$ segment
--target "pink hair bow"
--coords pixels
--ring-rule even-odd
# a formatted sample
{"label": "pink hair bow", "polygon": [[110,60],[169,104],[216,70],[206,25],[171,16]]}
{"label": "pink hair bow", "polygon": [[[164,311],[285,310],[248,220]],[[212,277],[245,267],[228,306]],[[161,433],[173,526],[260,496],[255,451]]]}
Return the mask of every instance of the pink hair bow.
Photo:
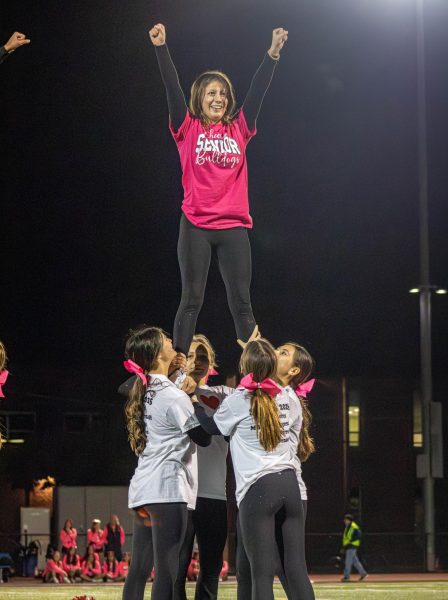
{"label": "pink hair bow", "polygon": [[0,372],[0,398],[5,398],[5,396],[2,390],[2,387],[6,382],[9,375],[9,373],[5,368],[4,370]]}
{"label": "pink hair bow", "polygon": [[313,389],[314,384],[316,380],[313,378],[301,384],[295,389],[295,393],[299,396],[306,398],[308,393]]}
{"label": "pink hair bow", "polygon": [[210,368],[208,371],[208,375],[211,376],[215,376],[219,374],[214,368]]}
{"label": "pink hair bow", "polygon": [[131,360],[128,360],[123,362],[123,364],[125,368],[128,372],[136,374],[142,381],[146,387],[148,383],[146,375],[144,373],[143,369],[138,364]]}
{"label": "pink hair bow", "polygon": [[253,392],[259,388],[273,398],[282,391],[273,380],[269,378],[264,379],[262,382],[258,382],[254,381],[252,372],[241,379],[240,386],[238,386]]}

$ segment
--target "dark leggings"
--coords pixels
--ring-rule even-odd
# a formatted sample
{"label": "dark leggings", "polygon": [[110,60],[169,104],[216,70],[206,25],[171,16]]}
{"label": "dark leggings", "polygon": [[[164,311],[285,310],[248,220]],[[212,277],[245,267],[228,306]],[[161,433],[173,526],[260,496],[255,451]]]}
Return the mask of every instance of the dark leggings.
{"label": "dark leggings", "polygon": [[221,500],[198,497],[195,511],[189,511],[189,522],[180,558],[179,576],[176,585],[176,600],[186,600],[185,585],[186,575],[191,559],[195,534],[197,538],[199,552],[200,569],[195,592],[195,600],[217,600],[219,577],[223,562],[223,553],[227,537],[227,505],[225,500]]}
{"label": "dark leggings", "polygon": [[174,321],[174,343],[176,350],[187,354],[195,331],[197,319],[202,306],[213,247],[215,247],[220,270],[226,289],[228,302],[238,338],[246,342],[255,328],[255,321],[251,306],[250,293],[251,271],[251,252],[247,229],[243,227],[217,230],[195,227],[182,213],[178,244],[178,257],[182,282],[182,292],[181,301]]}
{"label": "dark leggings", "polygon": [[133,543],[131,563],[123,591],[123,600],[143,600],[146,582],[154,565],[155,576],[151,596],[151,600],[172,600],[174,587],[178,571],[180,550],[185,534],[187,523],[187,503],[161,503],[159,504],[150,504],[143,507],[148,516],[144,517],[135,512]]}
{"label": "dark leggings", "polygon": [[[281,472],[265,475],[252,485],[239,506],[239,528],[242,544],[249,560],[251,572],[251,592],[240,587],[240,572],[238,584],[238,598],[246,600],[273,600],[273,581],[276,567],[280,559],[276,541],[276,514],[283,509],[281,528],[281,534],[283,541],[283,563],[288,589],[288,599],[293,600],[314,600],[314,593],[308,577],[305,559],[304,530],[304,516],[297,479],[293,470],[286,470]],[[241,561],[241,548],[239,548],[238,569]]]}
{"label": "dark leggings", "polygon": [[[237,594],[237,600],[251,599],[252,589],[252,585],[250,565],[241,537],[239,518],[237,518],[237,551],[236,555],[237,565],[237,579],[238,583]],[[275,555],[275,572],[281,583],[288,599],[291,600],[287,582],[284,570],[284,549],[282,529],[285,518],[285,510],[283,507],[275,516],[275,536],[276,540]],[[307,508],[307,500],[301,500],[302,504],[304,516],[304,521],[306,520]]]}

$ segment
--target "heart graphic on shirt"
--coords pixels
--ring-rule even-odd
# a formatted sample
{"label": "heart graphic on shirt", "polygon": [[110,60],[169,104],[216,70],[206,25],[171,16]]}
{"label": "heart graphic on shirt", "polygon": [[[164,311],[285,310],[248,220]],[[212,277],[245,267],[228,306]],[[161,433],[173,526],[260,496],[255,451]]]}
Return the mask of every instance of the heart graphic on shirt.
{"label": "heart graphic on shirt", "polygon": [[210,396],[200,395],[200,399],[205,405],[214,410],[216,410],[219,406],[219,400],[218,398],[214,396]]}

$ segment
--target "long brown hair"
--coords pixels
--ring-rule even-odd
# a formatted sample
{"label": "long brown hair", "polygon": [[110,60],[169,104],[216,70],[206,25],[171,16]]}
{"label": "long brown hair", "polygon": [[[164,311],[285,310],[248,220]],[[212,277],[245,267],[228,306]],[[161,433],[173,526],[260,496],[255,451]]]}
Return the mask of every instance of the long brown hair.
{"label": "long brown hair", "polygon": [[207,85],[214,81],[218,81],[226,90],[228,102],[225,114],[222,119],[223,124],[230,124],[233,118],[236,102],[235,94],[233,86],[228,76],[220,71],[214,70],[212,71],[207,71],[198,76],[192,84],[189,105],[189,110],[196,118],[200,119],[203,125],[210,125],[209,121],[203,113],[202,104],[204,98]]}
{"label": "long brown hair", "polygon": [[[315,445],[314,440],[309,431],[312,423],[312,415],[309,409],[307,399],[302,396],[298,396],[300,402],[302,407],[303,421],[300,433],[299,442],[297,453],[301,462],[305,462],[311,454],[315,452]],[[290,383],[291,387],[294,389],[303,382],[307,381],[313,370],[315,365],[314,359],[306,349],[295,342],[288,342],[283,345],[291,345],[294,349],[293,366],[300,368],[300,372]]]}
{"label": "long brown hair", "polygon": [[[146,374],[152,369],[163,346],[164,336],[163,330],[157,327],[152,327],[144,325],[135,330],[131,330],[126,341],[125,352],[125,358],[133,361],[141,367]],[[128,433],[128,437],[131,448],[137,456],[141,455],[145,448],[147,440],[144,417],[144,397],[146,390],[144,385],[140,377],[136,377],[133,387],[130,391],[125,407],[126,422]]]}
{"label": "long brown hair", "polygon": [[207,351],[209,362],[209,367],[210,369],[214,368],[218,366],[216,360],[216,353],[210,341],[205,335],[201,334],[195,334],[192,339],[193,342],[196,342],[204,346]]}
{"label": "long brown hair", "polygon": [[[273,451],[277,446],[281,440],[283,432],[276,401],[265,392],[258,388],[252,395],[250,410],[255,423],[256,431],[260,443],[267,452]],[[247,343],[240,360],[240,370],[244,375],[252,373],[254,381],[261,382],[265,379],[275,377],[277,366],[277,357],[274,348],[266,339],[261,338]]]}
{"label": "long brown hair", "polygon": [[0,372],[3,371],[6,366],[7,360],[6,348],[5,347],[3,343],[3,342],[0,341]]}

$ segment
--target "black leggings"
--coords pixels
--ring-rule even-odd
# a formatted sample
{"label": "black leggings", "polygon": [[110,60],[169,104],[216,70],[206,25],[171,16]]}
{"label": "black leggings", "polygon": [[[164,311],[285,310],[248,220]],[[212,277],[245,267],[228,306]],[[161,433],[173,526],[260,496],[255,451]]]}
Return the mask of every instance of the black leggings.
{"label": "black leggings", "polygon": [[297,479],[293,470],[286,470],[281,472],[265,475],[252,485],[239,506],[239,527],[242,545],[247,554],[251,570],[252,591],[250,595],[240,587],[240,579],[238,583],[238,598],[257,600],[273,600],[273,582],[276,566],[280,561],[276,538],[275,526],[277,513],[284,508],[284,519],[281,525],[281,533],[283,541],[283,563],[288,589],[288,599],[293,600],[314,600],[314,593],[308,577],[305,559],[304,532],[304,516]]}
{"label": "black leggings", "polygon": [[202,307],[212,251],[215,247],[220,270],[226,289],[228,302],[238,338],[246,342],[255,328],[255,321],[251,306],[250,293],[251,271],[251,252],[247,229],[242,227],[218,230],[200,228],[195,226],[182,214],[178,242],[178,259],[181,273],[182,285],[181,301],[175,318],[173,335],[176,350],[187,354],[196,326],[197,318]]}
{"label": "black leggings", "polygon": [[150,575],[153,564],[155,573],[151,596],[151,600],[172,600],[174,587],[179,567],[179,556],[187,525],[187,503],[161,503],[159,504],[150,504],[142,507],[150,517],[145,517],[135,513],[131,564],[123,591],[123,600],[143,600],[146,582]]}
{"label": "black leggings", "polygon": [[217,600],[219,577],[223,562],[223,553],[227,537],[227,505],[225,500],[221,500],[198,497],[195,511],[189,511],[189,522],[180,558],[179,576],[176,585],[176,600],[186,600],[185,585],[186,575],[191,559],[195,534],[197,538],[199,552],[200,569],[195,592],[195,600]]}
{"label": "black leggings", "polygon": [[[239,517],[237,517],[237,550],[236,554],[237,580],[238,584],[237,593],[237,600],[251,599],[252,589],[252,585],[250,565],[241,537],[241,533],[239,521]],[[284,570],[284,549],[282,529],[285,518],[285,511],[284,507],[275,515],[275,536],[276,540],[275,555],[275,572],[281,583],[286,594],[288,600],[291,600],[291,598]],[[304,521],[306,520],[307,508],[307,501],[302,499],[302,504],[304,516]]]}

